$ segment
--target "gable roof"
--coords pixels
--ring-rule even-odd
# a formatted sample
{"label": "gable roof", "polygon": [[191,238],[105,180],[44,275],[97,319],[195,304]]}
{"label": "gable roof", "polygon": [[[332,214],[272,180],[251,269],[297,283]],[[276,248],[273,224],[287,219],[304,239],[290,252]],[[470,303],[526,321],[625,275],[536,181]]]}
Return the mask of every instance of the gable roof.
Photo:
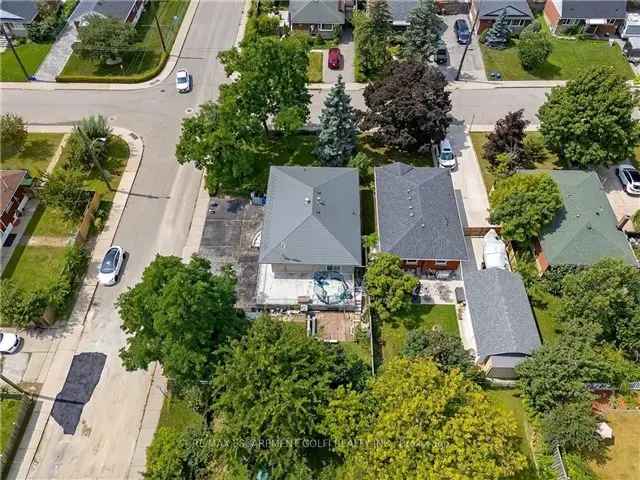
{"label": "gable roof", "polygon": [[600,18],[625,18],[627,0],[548,0],[553,1],[559,14],[561,18],[575,18],[579,19]]}
{"label": "gable roof", "polygon": [[481,18],[495,18],[499,17],[502,11],[506,9],[506,15],[510,17],[520,17],[533,18],[532,12],[526,0],[475,0],[474,3]]}
{"label": "gable roof", "polygon": [[497,268],[483,270],[464,271],[464,282],[467,301],[477,350],[476,354],[483,362],[489,355],[514,354],[530,354],[541,345],[536,324],[522,279],[520,274]]}
{"label": "gable roof", "polygon": [[138,0],[99,0],[94,7],[93,11],[102,15],[119,19],[120,20],[125,21],[137,1]]}
{"label": "gable roof", "polygon": [[0,3],[0,8],[3,12],[1,18],[9,20],[9,18],[5,16],[5,12],[13,15],[19,18],[24,23],[31,23],[38,14],[38,3],[34,0],[2,0]]}
{"label": "gable roof", "polygon": [[269,179],[265,215],[261,239],[259,263],[322,265],[361,265],[360,208],[358,170],[350,168],[306,167],[292,166],[271,166]]}
{"label": "gable roof", "polygon": [[415,167],[398,162],[385,166],[375,168],[376,202],[378,233],[381,251],[394,253],[404,259],[467,260],[467,253],[463,231],[450,173],[448,169],[423,167]]}
{"label": "gable roof", "polygon": [[27,174],[26,170],[0,170],[0,213],[4,213],[4,212],[10,204],[16,192],[21,185]]}
{"label": "gable roof", "polygon": [[393,24],[400,26],[405,26],[409,24],[409,14],[412,10],[416,8],[418,4],[418,0],[389,0],[388,2],[393,20]]}
{"label": "gable roof", "polygon": [[339,24],[341,25],[345,23],[345,12],[339,10],[339,0],[289,0],[289,11],[292,24]]}
{"label": "gable roof", "polygon": [[625,234],[617,229],[616,219],[597,174],[593,172],[570,170],[554,170],[547,172],[558,185],[563,199],[563,207],[557,214],[552,223],[543,228],[539,239],[546,258],[550,265],[568,264],[573,265],[590,265],[606,257],[620,258],[631,265],[638,265]]}

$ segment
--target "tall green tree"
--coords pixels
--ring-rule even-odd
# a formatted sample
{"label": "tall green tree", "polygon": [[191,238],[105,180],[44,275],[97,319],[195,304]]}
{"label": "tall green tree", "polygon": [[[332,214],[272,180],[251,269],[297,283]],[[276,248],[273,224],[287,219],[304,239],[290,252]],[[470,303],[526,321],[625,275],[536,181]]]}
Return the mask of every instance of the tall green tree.
{"label": "tall green tree", "polygon": [[389,33],[385,27],[381,32],[377,30],[372,21],[371,17],[363,12],[354,12],[352,19],[354,26],[354,36],[356,55],[355,59],[356,69],[356,80],[361,81],[375,78],[380,75],[391,58],[387,48],[388,44]]}
{"label": "tall green tree", "polygon": [[327,409],[325,425],[338,453],[344,458],[345,478],[376,479],[472,478],[478,480],[510,477],[523,469],[526,462],[524,457],[518,450],[519,441],[516,424],[512,416],[499,412],[478,387],[457,372],[441,373],[435,364],[425,359],[397,358],[388,363],[380,375],[371,381],[368,389],[359,393],[340,388]]}
{"label": "tall green tree", "polygon": [[140,282],[120,295],[116,304],[122,319],[122,329],[128,336],[125,347],[120,350],[120,357],[127,370],[146,369],[151,362],[158,361],[163,366],[164,374],[175,383],[179,390],[186,387],[197,386],[211,378],[219,357],[216,350],[244,331],[245,320],[235,309],[235,277],[228,269],[216,276],[210,272],[210,262],[195,255],[186,265],[178,257],[158,255],[144,271]]}
{"label": "tall green tree", "polygon": [[491,27],[484,36],[486,45],[493,48],[506,48],[511,35],[511,31],[509,25],[509,20],[507,17],[505,7],[501,12]]}
{"label": "tall green tree", "polygon": [[542,419],[542,431],[545,439],[549,445],[557,444],[567,452],[579,452],[583,454],[589,454],[597,452],[602,446],[597,434],[598,418],[593,414],[591,402],[585,401],[562,404],[551,409]]}
{"label": "tall green tree", "polygon": [[341,74],[325,100],[323,109],[320,116],[320,132],[318,136],[318,142],[315,152],[323,166],[345,166],[356,150],[357,131],[356,126],[356,114],[351,104],[350,96],[345,93],[345,86]]}
{"label": "tall green tree", "polygon": [[543,31],[526,30],[521,33],[518,44],[518,54],[521,64],[525,70],[534,70],[544,64],[547,60],[552,51],[552,44],[549,35]]}
{"label": "tall green tree", "polygon": [[70,219],[77,219],[81,218],[86,207],[86,198],[85,194],[86,182],[86,176],[82,171],[72,168],[59,168],[50,173],[43,173],[43,184],[38,193],[39,198],[47,205],[57,209],[66,217]]}
{"label": "tall green tree", "polygon": [[564,321],[577,320],[596,323],[602,328],[602,337],[606,340],[613,342],[628,353],[635,356],[640,355],[640,270],[618,259],[606,258],[590,267],[574,274],[567,275],[563,282],[560,316]]}
{"label": "tall green tree", "polygon": [[364,284],[370,300],[370,307],[383,321],[392,319],[393,315],[402,311],[410,305],[412,293],[419,283],[417,278],[403,270],[401,260],[398,256],[388,253],[379,253],[372,257],[364,277]]}
{"label": "tall green tree", "polygon": [[502,235],[506,238],[520,242],[524,242],[538,236],[544,226],[551,222],[562,205],[562,199],[558,186],[548,174],[544,173],[529,174],[519,173],[499,180],[490,194],[490,214],[491,222],[502,225]]}
{"label": "tall green tree", "polygon": [[564,87],[554,87],[539,112],[540,126],[547,148],[556,153],[565,166],[583,168],[589,168],[616,163],[622,159],[633,158],[635,146],[640,142],[640,129],[638,120],[633,118],[633,112],[637,105],[637,98],[624,79],[610,67],[595,66],[584,70]]}
{"label": "tall green tree", "polygon": [[22,150],[28,135],[25,123],[21,117],[12,113],[4,113],[0,118],[0,138],[2,139],[1,152],[2,157],[11,155]]}
{"label": "tall green tree", "polygon": [[271,479],[294,478],[312,478],[309,456],[312,450],[300,440],[321,441],[325,438],[320,428],[323,407],[327,405],[333,389],[339,385],[340,379],[349,378],[338,373],[339,363],[335,348],[306,336],[305,330],[291,323],[273,320],[268,317],[261,317],[252,323],[247,336],[232,342],[226,352],[225,362],[217,370],[213,383],[217,398],[212,407],[221,423],[215,434],[220,443],[230,443],[223,451],[228,464],[243,464],[254,478],[259,471],[264,471]]}
{"label": "tall green tree", "polygon": [[393,27],[393,18],[391,12],[390,6],[387,0],[369,0],[367,4],[368,12],[374,30],[380,36],[385,38],[390,34]]}
{"label": "tall green tree", "polygon": [[104,17],[100,15],[89,15],[86,20],[86,25],[78,27],[78,42],[73,45],[74,52],[78,54],[83,58],[90,60],[96,60],[103,65],[108,61],[113,61],[124,56],[127,53],[131,51],[131,46],[134,44],[136,32],[134,26],[131,24],[112,17]]}
{"label": "tall green tree", "polygon": [[426,63],[436,52],[441,40],[441,35],[445,26],[443,21],[437,14],[434,0],[419,0],[416,7],[409,13],[408,18],[409,24],[404,35],[405,42],[404,47],[404,53],[405,57]]}
{"label": "tall green tree", "polygon": [[264,129],[265,134],[269,134],[269,121],[289,132],[303,126],[309,115],[310,96],[307,90],[308,50],[306,43],[296,37],[280,39],[273,37],[261,37],[246,45],[241,49],[236,48],[220,53],[218,57],[224,66],[227,76],[235,78],[234,82],[226,87],[227,94],[235,96],[235,106],[243,117],[257,119]]}

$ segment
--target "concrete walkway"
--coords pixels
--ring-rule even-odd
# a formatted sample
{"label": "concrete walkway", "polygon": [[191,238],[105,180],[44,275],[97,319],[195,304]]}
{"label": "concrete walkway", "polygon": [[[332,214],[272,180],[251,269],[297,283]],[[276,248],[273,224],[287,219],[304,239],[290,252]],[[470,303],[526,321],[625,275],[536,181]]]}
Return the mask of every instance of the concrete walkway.
{"label": "concrete walkway", "polygon": [[63,70],[72,53],[72,46],[77,40],[77,30],[73,21],[79,20],[84,15],[93,11],[97,3],[97,0],[81,0],[69,18],[65,27],[54,43],[51,49],[35,74],[36,79],[40,81],[55,82],[57,77]]}

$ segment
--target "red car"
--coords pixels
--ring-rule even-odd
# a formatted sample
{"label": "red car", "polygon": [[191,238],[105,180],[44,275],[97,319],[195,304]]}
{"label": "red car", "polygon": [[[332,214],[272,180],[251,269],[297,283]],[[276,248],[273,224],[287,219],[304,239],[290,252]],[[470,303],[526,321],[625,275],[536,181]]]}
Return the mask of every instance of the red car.
{"label": "red car", "polygon": [[328,54],[328,67],[335,70],[340,68],[341,64],[341,60],[342,56],[339,48],[330,48]]}

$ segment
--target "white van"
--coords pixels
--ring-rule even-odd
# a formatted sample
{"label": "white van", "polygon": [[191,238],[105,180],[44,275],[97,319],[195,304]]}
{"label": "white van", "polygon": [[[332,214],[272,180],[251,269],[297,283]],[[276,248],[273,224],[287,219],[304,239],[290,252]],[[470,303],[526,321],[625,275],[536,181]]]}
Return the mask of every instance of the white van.
{"label": "white van", "polygon": [[445,139],[440,142],[438,158],[438,163],[440,167],[454,169],[457,163],[456,161],[456,157],[450,142],[446,137]]}

